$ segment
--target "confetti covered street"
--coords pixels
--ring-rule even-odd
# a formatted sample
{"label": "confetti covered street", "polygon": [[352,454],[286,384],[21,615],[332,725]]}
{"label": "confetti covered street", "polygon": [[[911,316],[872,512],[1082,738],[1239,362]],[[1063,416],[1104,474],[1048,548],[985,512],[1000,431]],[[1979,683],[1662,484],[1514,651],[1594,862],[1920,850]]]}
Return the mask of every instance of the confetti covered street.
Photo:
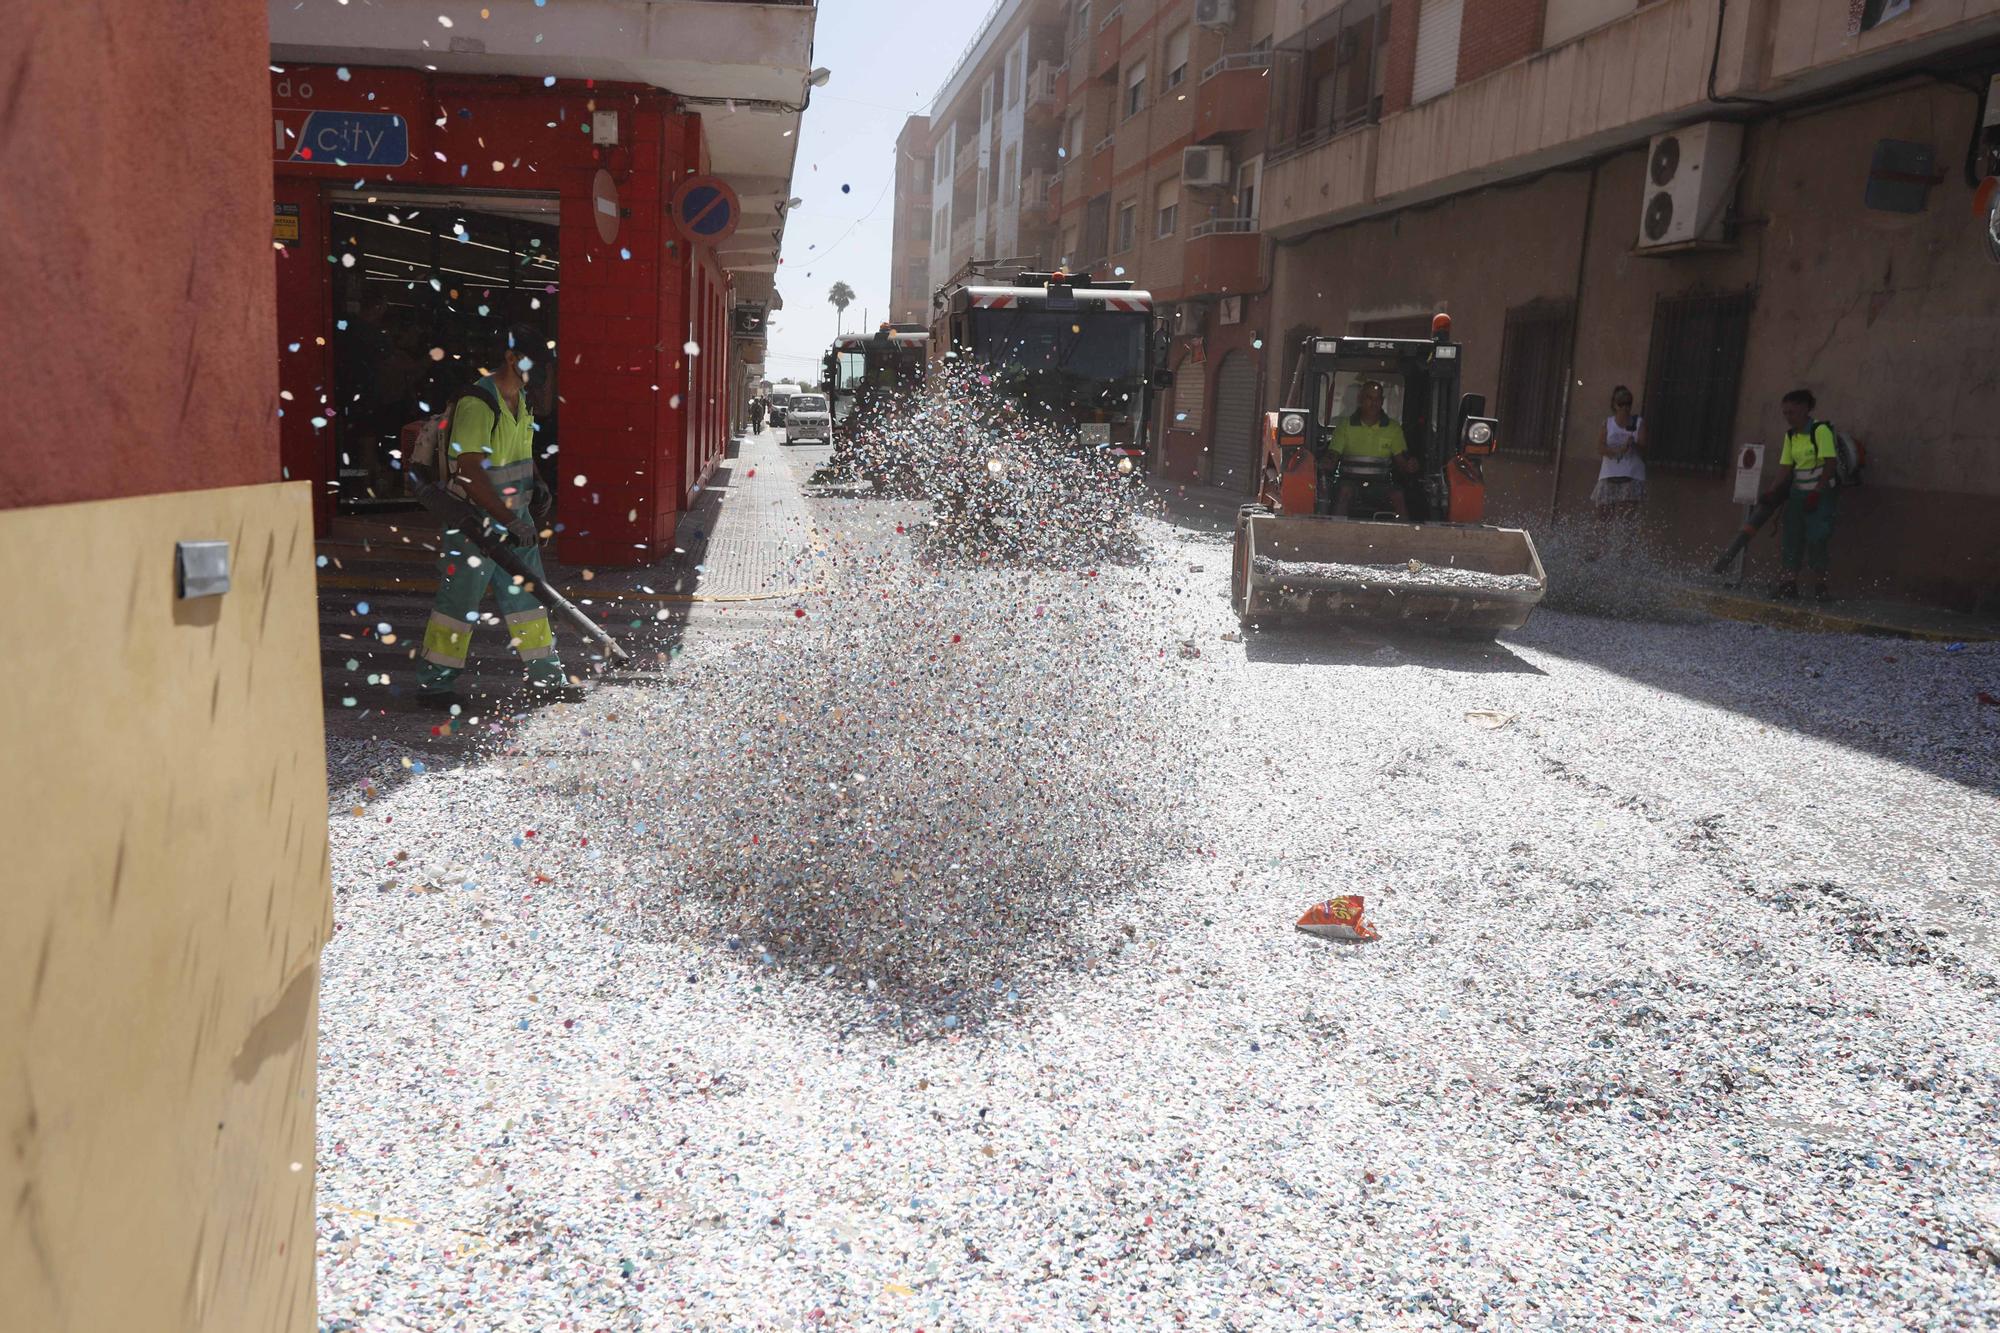
{"label": "confetti covered street", "polygon": [[[433,738],[406,712],[331,744],[336,934],[322,956],[317,1174],[321,1329],[1655,1328],[1975,1328],[2000,1318],[1993,845],[2000,736],[1973,696],[1997,649],[1774,631],[1742,624],[1594,619],[1548,610],[1495,645],[1237,626],[1220,523],[1143,507],[1133,554],[1103,561],[949,558],[926,541],[929,506],[815,480],[829,453],[761,434],[727,463],[716,540],[741,518],[770,546],[755,578],[783,596],[693,605],[652,669],[566,705]],[[1379,941],[1333,944],[1292,929],[1310,904],[1360,893]]]}

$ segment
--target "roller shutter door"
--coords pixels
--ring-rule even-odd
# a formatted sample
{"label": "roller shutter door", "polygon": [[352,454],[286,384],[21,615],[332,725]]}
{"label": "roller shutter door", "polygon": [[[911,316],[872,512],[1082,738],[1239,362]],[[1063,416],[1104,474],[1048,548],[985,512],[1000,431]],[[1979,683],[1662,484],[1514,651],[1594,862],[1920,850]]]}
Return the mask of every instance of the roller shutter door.
{"label": "roller shutter door", "polygon": [[1261,445],[1257,420],[1257,389],[1255,365],[1251,356],[1240,350],[1227,353],[1217,371],[1212,402],[1211,484],[1249,494],[1254,491]]}

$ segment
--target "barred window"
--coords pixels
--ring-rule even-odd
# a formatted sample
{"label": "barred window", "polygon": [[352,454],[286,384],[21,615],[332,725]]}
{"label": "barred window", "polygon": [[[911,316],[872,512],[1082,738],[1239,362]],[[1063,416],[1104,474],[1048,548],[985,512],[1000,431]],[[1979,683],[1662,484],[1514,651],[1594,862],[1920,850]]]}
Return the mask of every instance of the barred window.
{"label": "barred window", "polygon": [[1640,408],[1648,427],[1648,466],[1720,474],[1732,452],[1732,441],[1754,292],[1746,290],[1734,293],[1657,299],[1655,306],[1645,396]]}
{"label": "barred window", "polygon": [[1506,313],[1500,356],[1498,417],[1500,452],[1517,455],[1551,457],[1557,447],[1564,387],[1569,375],[1568,364],[1574,307],[1568,300],[1547,300],[1514,307]]}

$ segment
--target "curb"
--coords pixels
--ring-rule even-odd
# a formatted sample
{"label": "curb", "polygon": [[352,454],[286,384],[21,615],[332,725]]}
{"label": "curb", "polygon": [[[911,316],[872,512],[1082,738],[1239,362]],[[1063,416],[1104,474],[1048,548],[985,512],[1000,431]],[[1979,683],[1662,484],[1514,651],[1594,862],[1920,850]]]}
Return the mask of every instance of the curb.
{"label": "curb", "polygon": [[1829,611],[1786,604],[1713,590],[1683,587],[1673,597],[1677,605],[1706,612],[1723,619],[1808,632],[1862,634],[1873,636],[1940,643],[2000,641],[2000,626],[1959,629],[1934,629],[1866,620]]}
{"label": "curb", "polygon": [[[658,603],[743,603],[809,596],[814,590],[802,587],[764,593],[732,594],[676,593],[652,593],[595,587],[588,583],[566,586],[559,589],[564,597],[580,603],[587,598],[596,603],[623,601]],[[434,595],[438,585],[435,578],[422,576],[403,577],[394,575],[371,577],[352,574],[331,574],[321,571],[317,577],[318,588],[360,591],[385,591]]]}

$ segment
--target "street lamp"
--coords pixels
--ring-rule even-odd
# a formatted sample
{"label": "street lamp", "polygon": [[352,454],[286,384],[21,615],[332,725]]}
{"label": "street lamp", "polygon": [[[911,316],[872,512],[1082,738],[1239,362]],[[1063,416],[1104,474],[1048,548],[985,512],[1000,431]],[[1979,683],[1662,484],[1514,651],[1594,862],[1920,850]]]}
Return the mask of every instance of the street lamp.
{"label": "street lamp", "polygon": [[831,76],[831,70],[826,67],[815,67],[808,76],[808,85],[812,87],[825,87]]}

